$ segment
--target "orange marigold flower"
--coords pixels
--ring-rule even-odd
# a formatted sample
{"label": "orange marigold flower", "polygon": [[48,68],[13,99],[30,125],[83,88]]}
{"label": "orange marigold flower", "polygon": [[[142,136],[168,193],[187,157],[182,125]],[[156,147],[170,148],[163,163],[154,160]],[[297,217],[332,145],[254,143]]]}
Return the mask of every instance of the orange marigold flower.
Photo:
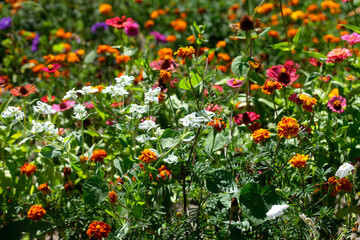
{"label": "orange marigold flower", "polygon": [[[165,179],[170,177],[171,173],[171,171],[167,169],[168,168],[164,165],[160,165],[162,166],[158,169],[159,173],[158,173],[163,180],[165,180]],[[158,180],[160,180],[158,176],[157,179]]]}
{"label": "orange marigold flower", "polygon": [[336,189],[338,192],[342,190],[342,191],[351,192],[353,185],[347,178],[340,178],[338,181],[338,186],[337,184]]}
{"label": "orange marigold flower", "polygon": [[297,119],[295,119],[291,117],[283,117],[281,121],[278,123],[277,127],[278,131],[278,135],[280,138],[283,137],[289,139],[297,134],[299,130],[299,126],[296,120]]}
{"label": "orange marigold flower", "polygon": [[36,166],[33,164],[26,163],[19,169],[21,170],[21,174],[26,174],[28,177],[32,176],[30,175],[37,171]]}
{"label": "orange marigold flower", "polygon": [[224,129],[226,128],[225,120],[224,122],[222,119],[223,118],[214,118],[214,119],[206,125],[210,126],[214,126],[212,127],[219,132],[220,132]]}
{"label": "orange marigold flower", "polygon": [[109,4],[101,4],[99,7],[99,12],[104,15],[111,15],[112,11],[112,6]]}
{"label": "orange marigold flower", "polygon": [[28,218],[34,221],[38,221],[41,220],[41,219],[46,213],[46,209],[45,211],[42,207],[42,205],[33,205],[28,212]]}
{"label": "orange marigold flower", "polygon": [[51,192],[51,190],[48,186],[48,183],[43,183],[45,184],[41,184],[38,188],[38,190],[42,192],[44,196],[46,194],[47,194]]}
{"label": "orange marigold flower", "polygon": [[308,96],[304,94],[300,94],[299,99],[303,101],[302,109],[308,112],[313,112],[313,106],[316,105],[317,105],[317,100],[314,98]]}
{"label": "orange marigold flower", "polygon": [[310,155],[305,155],[297,154],[296,156],[292,157],[290,161],[288,162],[291,163],[293,167],[298,168],[307,166],[306,165],[306,163],[309,158],[308,156]]}
{"label": "orange marigold flower", "polygon": [[111,203],[115,204],[115,203],[117,200],[118,195],[114,192],[116,191],[112,191],[108,193],[108,196]]}
{"label": "orange marigold flower", "polygon": [[152,20],[148,20],[144,23],[144,27],[147,29],[151,29],[155,24],[156,23]]}
{"label": "orange marigold flower", "polygon": [[218,41],[216,45],[217,48],[225,48],[226,46],[226,42],[224,41]]}
{"label": "orange marigold flower", "polygon": [[27,84],[29,85],[21,86],[17,87],[10,90],[10,93],[14,96],[20,96],[25,97],[29,95],[30,94],[35,93],[37,89],[35,85],[31,84]]}
{"label": "orange marigold flower", "polygon": [[268,33],[269,36],[275,38],[279,38],[280,36],[278,32],[274,30],[270,30]]}
{"label": "orange marigold flower", "polygon": [[180,47],[177,52],[174,53],[174,55],[177,55],[183,59],[187,58],[186,57],[190,59],[193,59],[193,54],[195,53],[195,49],[191,46],[189,47]]}
{"label": "orange marigold flower", "polygon": [[251,135],[256,143],[258,143],[262,141],[264,141],[268,138],[270,138],[270,133],[267,129],[263,129],[261,128],[253,132],[253,134]]}
{"label": "orange marigold flower", "polygon": [[261,88],[263,93],[270,95],[271,94],[277,89],[282,89],[282,84],[276,81],[271,81],[273,80],[268,79]]}
{"label": "orange marigold flower", "polygon": [[218,67],[217,65],[217,70],[221,71],[222,72],[227,72],[228,70],[228,68],[224,65],[219,65]]}
{"label": "orange marigold flower", "polygon": [[170,35],[166,37],[166,40],[169,42],[175,42],[177,39],[175,35]]}
{"label": "orange marigold flower", "polygon": [[336,177],[334,175],[332,178],[331,176],[328,180],[328,183],[334,186],[337,185],[338,181]]}
{"label": "orange marigold flower", "polygon": [[218,58],[223,60],[226,61],[230,61],[230,59],[231,59],[229,55],[225,53],[219,53],[217,56]]}
{"label": "orange marigold flower", "polygon": [[104,158],[108,157],[107,156],[107,152],[105,150],[99,149],[95,149],[92,154],[91,159],[90,157],[90,161],[94,161],[95,163],[99,162],[103,162]]}
{"label": "orange marigold flower", "polygon": [[162,70],[160,72],[159,81],[160,81],[165,84],[166,83],[170,82],[172,77],[171,72],[172,71],[168,71]]}
{"label": "orange marigold flower", "polygon": [[190,35],[190,36],[185,39],[189,42],[189,43],[194,44],[196,40],[194,35]]}
{"label": "orange marigold flower", "polygon": [[149,163],[154,161],[158,159],[157,158],[156,154],[148,149],[146,149],[140,153],[142,153],[143,154],[138,157],[140,161],[141,161],[145,163]]}
{"label": "orange marigold flower", "polygon": [[97,89],[98,91],[94,93],[100,93],[105,87],[101,85],[97,85],[97,86],[92,87],[92,89]]}
{"label": "orange marigold flower", "polygon": [[88,231],[87,229],[87,234],[89,237],[90,238],[98,239],[107,238],[112,229],[111,228],[107,223],[100,221],[93,221],[89,226]]}
{"label": "orange marigold flower", "polygon": [[251,90],[256,90],[261,89],[261,86],[260,86],[256,84],[251,84],[250,86]]}
{"label": "orange marigold flower", "polygon": [[261,14],[266,14],[272,11],[274,7],[274,4],[270,3],[264,3],[264,4],[257,8],[257,12]]}
{"label": "orange marigold flower", "polygon": [[186,21],[185,21],[181,19],[179,19],[171,21],[170,25],[172,26],[175,31],[180,32],[184,32],[186,30],[187,26],[187,25]]}
{"label": "orange marigold flower", "polygon": [[116,62],[119,64],[126,63],[131,59],[129,56],[123,55],[116,55],[115,58],[116,58]]}
{"label": "orange marigold flower", "polygon": [[67,57],[67,61],[70,63],[73,63],[80,62],[80,60],[76,53],[68,53]]}
{"label": "orange marigold flower", "polygon": [[75,52],[77,55],[81,56],[85,54],[85,50],[81,49],[77,49],[79,50],[75,50],[77,51]]}
{"label": "orange marigold flower", "polygon": [[67,181],[64,186],[64,190],[67,191],[65,192],[73,190],[74,186],[73,182],[71,181]]}
{"label": "orange marigold flower", "polygon": [[166,97],[164,93],[160,92],[158,96],[158,99],[159,103],[160,103],[165,100],[165,96]]}

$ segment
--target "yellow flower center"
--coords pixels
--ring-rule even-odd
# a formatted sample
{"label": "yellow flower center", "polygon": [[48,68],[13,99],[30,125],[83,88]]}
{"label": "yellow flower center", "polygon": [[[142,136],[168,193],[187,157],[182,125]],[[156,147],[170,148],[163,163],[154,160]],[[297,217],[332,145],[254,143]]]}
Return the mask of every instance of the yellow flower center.
{"label": "yellow flower center", "polygon": [[100,229],[102,227],[100,225],[96,225],[96,229]]}

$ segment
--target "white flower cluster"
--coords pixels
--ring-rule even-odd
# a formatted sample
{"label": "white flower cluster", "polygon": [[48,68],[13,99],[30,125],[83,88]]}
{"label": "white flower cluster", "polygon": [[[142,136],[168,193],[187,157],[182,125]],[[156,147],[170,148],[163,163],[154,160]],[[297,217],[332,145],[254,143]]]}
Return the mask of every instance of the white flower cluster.
{"label": "white flower cluster", "polygon": [[75,115],[73,116],[75,119],[82,120],[83,120],[88,116],[85,106],[80,104],[76,104],[74,107],[73,114]]}
{"label": "white flower cluster", "polygon": [[158,96],[161,90],[161,88],[159,87],[154,88],[156,89],[149,89],[147,93],[145,93],[145,104],[148,104],[150,102],[156,102],[157,104],[159,103]]}
{"label": "white flower cluster", "polygon": [[[147,105],[143,105],[131,104],[129,108],[129,113],[130,113],[137,118],[141,118],[141,116],[149,111],[149,106]],[[130,119],[131,119],[134,117],[128,116],[126,116]]]}
{"label": "white flower cluster", "polygon": [[275,217],[281,216],[283,214],[284,210],[286,210],[289,206],[286,204],[282,204],[284,205],[273,205],[270,210],[266,213],[267,218],[271,220],[271,219],[275,219]]}
{"label": "white flower cluster", "polygon": [[34,105],[33,107],[35,112],[37,112],[41,114],[51,114],[56,113],[56,111],[52,109],[53,108],[49,105],[43,102],[39,101],[36,102],[37,106]]}
{"label": "white flower cluster", "polygon": [[78,98],[77,92],[78,93],[80,93],[82,95],[87,95],[93,93],[98,92],[98,90],[97,88],[93,88],[90,86],[85,86],[80,90],[76,90],[76,92],[74,88],[73,89],[68,91],[63,98],[63,100],[73,100]]}
{"label": "white flower cluster", "polygon": [[19,121],[23,119],[25,115],[20,109],[22,108],[18,107],[9,106],[6,110],[1,113],[1,117],[4,118],[16,117],[14,118]]}
{"label": "white flower cluster", "polygon": [[34,120],[32,120],[32,127],[30,131],[30,132],[34,134],[44,132],[50,133],[48,134],[53,135],[57,135],[58,131],[58,128],[55,128],[54,124],[48,121],[44,123],[43,122],[39,122]]}
{"label": "white flower cluster", "polygon": [[102,91],[102,93],[108,93],[113,97],[123,96],[127,96],[129,93],[125,88],[131,85],[135,78],[132,76],[124,75],[118,78],[114,78],[117,83],[113,86],[109,86],[105,87]]}
{"label": "white flower cluster", "polygon": [[145,134],[140,135],[137,137],[136,138],[137,141],[141,143],[144,143],[151,140],[157,140],[157,138],[161,136],[164,131],[164,130],[157,126],[159,125],[154,122],[155,121],[149,120],[145,120],[145,121],[139,124],[139,129],[145,130],[148,132],[152,129],[156,129],[154,132],[155,137],[150,137],[149,135]]}
{"label": "white flower cluster", "polygon": [[205,126],[208,122],[212,121],[213,116],[214,118],[215,113],[206,110],[202,110],[202,111],[195,113],[196,112],[187,115],[183,118],[182,118],[178,121],[185,127],[194,128],[198,128],[202,126]]}
{"label": "white flower cluster", "polygon": [[150,120],[147,120],[143,121],[143,122],[139,124],[139,129],[144,130],[146,130],[148,132],[152,129],[156,128],[158,126],[154,121]]}

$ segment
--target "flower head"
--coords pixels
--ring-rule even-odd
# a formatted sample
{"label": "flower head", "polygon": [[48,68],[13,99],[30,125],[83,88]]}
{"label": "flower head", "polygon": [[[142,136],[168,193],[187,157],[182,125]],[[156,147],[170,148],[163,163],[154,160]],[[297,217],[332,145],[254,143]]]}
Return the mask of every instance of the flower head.
{"label": "flower head", "polygon": [[299,98],[302,102],[303,103],[302,108],[302,109],[308,112],[313,112],[313,106],[316,105],[317,105],[317,100],[314,98],[308,96],[304,94],[300,94]]}
{"label": "flower head", "polygon": [[132,23],[127,24],[124,29],[125,34],[130,37],[137,36],[139,33],[139,24],[135,22],[130,22]]}
{"label": "flower head", "polygon": [[307,160],[309,159],[309,155],[305,155],[297,154],[296,156],[292,157],[290,161],[288,162],[292,164],[292,166],[296,168],[305,167],[306,165]]}
{"label": "flower head", "polygon": [[272,94],[277,88],[277,90],[282,89],[282,84],[276,81],[274,81],[270,79],[268,79],[261,88],[262,92],[269,95]]}
{"label": "flower head", "polygon": [[105,23],[110,26],[112,26],[119,29],[125,28],[127,25],[132,23],[135,21],[131,18],[126,18],[126,17],[124,14],[121,18],[117,17],[109,19],[106,20]]}
{"label": "flower head", "polygon": [[299,130],[299,126],[296,120],[296,119],[289,117],[283,117],[281,121],[278,123],[277,127],[278,131],[278,135],[280,138],[283,137],[289,139],[297,134]]}
{"label": "flower head", "polygon": [[102,29],[104,30],[108,29],[108,25],[104,22],[96,22],[96,23],[92,25],[91,29],[92,33],[96,33],[100,30],[98,29]]}
{"label": "flower head", "polygon": [[259,119],[260,117],[260,115],[255,113],[256,112],[245,112],[243,113],[238,115],[234,117],[234,120],[237,125],[245,124],[246,125],[250,124],[250,123],[255,121]]}
{"label": "flower head", "polygon": [[49,64],[46,68],[42,68],[41,70],[46,72],[49,73],[53,73],[57,71],[61,66],[61,64],[57,63],[53,64]]}
{"label": "flower head", "polygon": [[351,192],[353,185],[349,180],[350,179],[344,178],[340,178],[337,182],[336,191],[338,191],[338,192],[342,190],[342,191]]}
{"label": "flower head", "polygon": [[43,102],[39,101],[37,101],[37,106],[34,105],[33,107],[35,112],[37,112],[43,114],[52,114],[57,112],[49,105]]}
{"label": "flower head", "polygon": [[99,221],[93,221],[89,226],[88,230],[87,231],[87,235],[90,237],[88,238],[100,239],[107,238],[112,229],[111,228],[107,223]]}
{"label": "flower head", "polygon": [[76,102],[74,101],[67,100],[63,100],[60,104],[56,104],[52,105],[52,109],[56,112],[68,110],[68,109],[73,108],[73,104],[74,106]]}
{"label": "flower head", "polygon": [[354,170],[355,169],[352,165],[348,163],[345,163],[341,165],[337,171],[335,175],[336,176],[340,178],[343,178],[348,176],[350,172]]}
{"label": "flower head", "polygon": [[51,192],[51,190],[48,186],[48,183],[43,183],[45,184],[41,184],[38,188],[38,190],[42,192],[43,195],[47,194]]}
{"label": "flower head", "polygon": [[289,206],[285,204],[281,205],[273,205],[270,210],[266,213],[267,218],[270,219],[275,219],[275,217],[281,216],[283,214],[284,210],[286,210]]}
{"label": "flower head", "polygon": [[154,36],[155,39],[158,45],[160,43],[165,43],[167,42],[166,38],[167,37],[159,32],[155,31],[151,31],[150,34],[150,35]]}
{"label": "flower head", "polygon": [[114,204],[117,200],[118,195],[114,192],[116,191],[112,191],[108,193],[108,195],[110,202]]}
{"label": "flower head", "polygon": [[232,79],[230,79],[227,81],[227,85],[234,88],[237,88],[243,85],[244,81],[240,81],[240,79],[230,78]]}
{"label": "flower head", "polygon": [[210,126],[214,126],[212,127],[219,132],[221,132],[224,128],[225,130],[226,126],[225,121],[224,121],[220,118],[214,118],[214,119],[206,125]]}
{"label": "flower head", "polygon": [[1,113],[1,117],[4,118],[15,117],[18,121],[23,119],[25,115],[24,112],[22,112],[20,107],[17,107],[9,106],[6,110]]}
{"label": "flower head", "polygon": [[328,108],[332,110],[334,112],[340,113],[344,112],[344,108],[346,107],[346,98],[343,97],[339,95],[340,96],[334,96],[329,100],[327,104]]}
{"label": "flower head", "polygon": [[326,63],[339,63],[346,59],[347,58],[352,56],[349,49],[343,48],[336,48],[328,53]]}
{"label": "flower head", "polygon": [[148,149],[146,149],[140,153],[142,153],[143,154],[138,157],[140,161],[141,161],[145,163],[149,163],[154,161],[158,159],[157,158],[156,154]]}
{"label": "flower head", "polygon": [[193,54],[195,53],[195,49],[191,46],[189,47],[180,47],[177,52],[174,53],[174,55],[177,55],[183,59],[187,58],[192,59],[193,59]]}
{"label": "flower head", "polygon": [[12,19],[9,17],[5,17],[1,19],[0,22],[0,30],[4,30],[11,27]]}
{"label": "flower head", "polygon": [[64,190],[67,192],[72,190],[74,187],[74,185],[72,181],[68,181],[66,182],[65,182],[64,186]]}
{"label": "flower head", "polygon": [[20,96],[25,97],[29,95],[30,94],[35,93],[37,89],[35,85],[31,84],[27,84],[29,85],[25,85],[14,88],[11,89],[10,92],[13,96]]}
{"label": "flower head", "polygon": [[46,213],[46,209],[45,211],[42,207],[42,205],[33,205],[28,212],[28,218],[34,221],[38,221],[41,220],[41,219]]}
{"label": "flower head", "polygon": [[30,175],[37,171],[36,166],[33,164],[26,163],[19,169],[21,170],[21,174],[26,174],[28,177],[32,176]]}
{"label": "flower head", "polygon": [[270,133],[267,129],[263,129],[261,128],[253,132],[253,134],[251,135],[256,143],[261,143],[259,142],[264,141],[268,138],[270,138]]}
{"label": "flower head", "polygon": [[285,88],[286,87],[290,85],[298,79],[299,75],[296,75],[296,69],[290,66],[278,65],[267,69],[267,77],[282,84]]}
{"label": "flower head", "polygon": [[353,45],[359,42],[360,42],[360,34],[359,34],[355,32],[350,35],[344,35],[341,37],[342,39],[347,41],[350,45]]}
{"label": "flower head", "polygon": [[92,155],[90,159],[90,161],[92,161],[96,163],[99,162],[103,162],[104,158],[108,157],[107,156],[107,152],[105,150],[99,149],[95,149],[92,153]]}

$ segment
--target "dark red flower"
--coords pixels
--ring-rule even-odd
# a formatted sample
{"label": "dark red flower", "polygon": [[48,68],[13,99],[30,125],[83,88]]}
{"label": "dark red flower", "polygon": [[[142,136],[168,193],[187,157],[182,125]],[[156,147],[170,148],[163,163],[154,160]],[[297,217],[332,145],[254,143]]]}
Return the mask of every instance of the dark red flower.
{"label": "dark red flower", "polygon": [[260,117],[260,115],[255,113],[256,112],[245,112],[242,114],[238,114],[238,115],[234,117],[234,120],[237,125],[240,125],[244,123],[246,125],[250,124],[250,123],[255,121],[259,119]]}

